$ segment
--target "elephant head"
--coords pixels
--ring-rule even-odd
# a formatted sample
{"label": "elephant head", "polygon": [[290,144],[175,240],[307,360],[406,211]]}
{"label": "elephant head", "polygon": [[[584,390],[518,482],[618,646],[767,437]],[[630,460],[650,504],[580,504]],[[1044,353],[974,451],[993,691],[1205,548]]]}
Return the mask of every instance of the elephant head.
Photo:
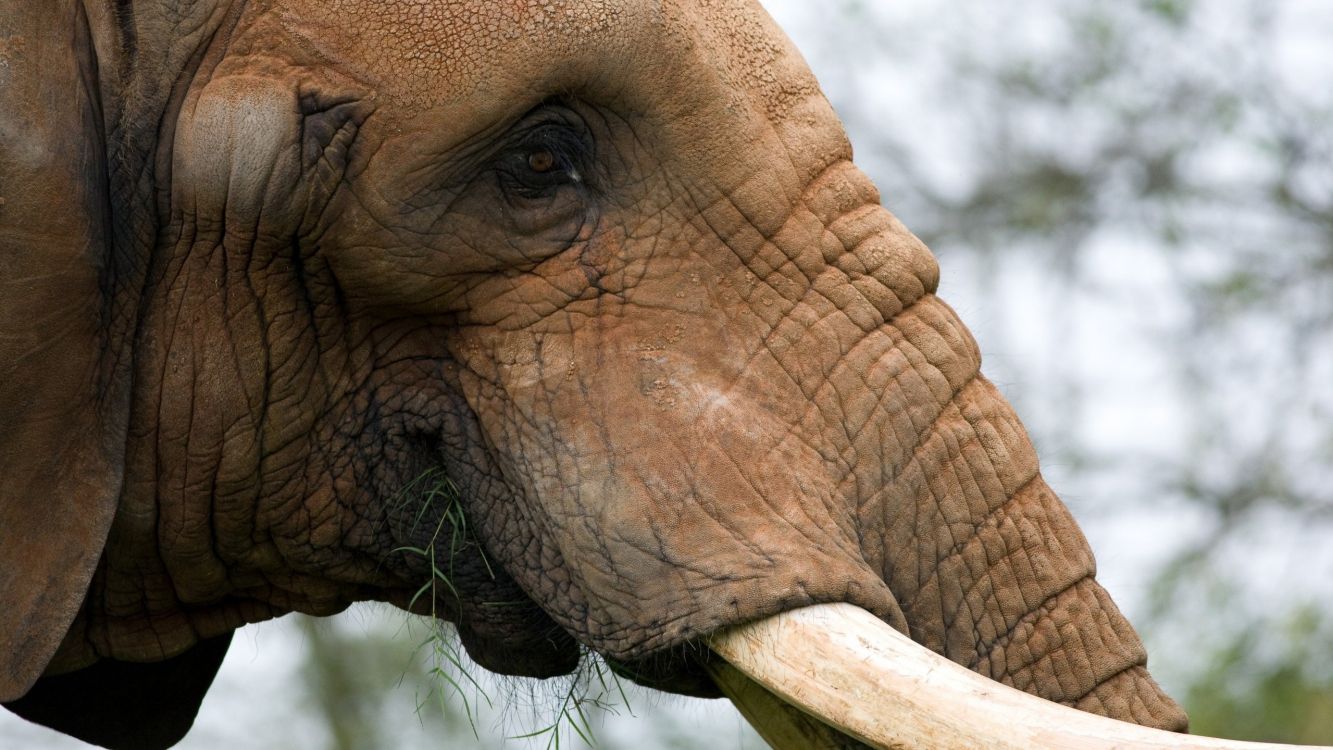
{"label": "elephant head", "polygon": [[[1093,558],[1075,522],[1041,477],[1032,445],[1010,407],[979,371],[978,346],[935,292],[939,272],[931,253],[882,206],[873,184],[856,168],[843,130],[798,53],[752,0],[514,2],[310,0],[203,1],[3,0],[0,23],[0,409],[0,699],[16,712],[108,746],[168,746],[185,732],[236,627],[291,611],[330,615],[357,600],[382,600],[454,622],[470,655],[495,672],[541,677],[569,672],[585,646],[644,684],[687,694],[717,695],[693,645],[720,629],[815,603],[850,602],[951,660],[1039,696],[1130,721],[1180,730],[1186,718],[1149,677],[1140,640],[1095,580]],[[459,489],[456,501],[422,489],[443,476]]]}

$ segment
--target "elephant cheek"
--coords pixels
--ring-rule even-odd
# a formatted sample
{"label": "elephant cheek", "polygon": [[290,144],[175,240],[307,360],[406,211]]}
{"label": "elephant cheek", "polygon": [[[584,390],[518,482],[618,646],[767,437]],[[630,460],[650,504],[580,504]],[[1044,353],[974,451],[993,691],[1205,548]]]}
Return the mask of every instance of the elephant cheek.
{"label": "elephant cheek", "polygon": [[[823,471],[824,460],[794,439],[781,441],[762,464],[737,457],[736,451],[754,443],[755,435],[775,433],[754,419],[747,435],[718,427],[717,421],[701,420],[696,429],[672,439],[645,442],[643,433],[623,444],[638,446],[603,462],[585,461],[574,493],[564,481],[543,487],[539,495],[559,509],[553,539],[580,600],[586,602],[587,617],[562,623],[592,647],[619,660],[634,660],[729,625],[812,603],[850,600],[905,632],[905,619],[888,587],[862,556],[852,512]],[[597,476],[588,467],[605,466]]]}
{"label": "elephant cheek", "polygon": [[740,349],[706,357],[687,349],[691,340],[722,341],[722,332],[654,338],[646,332],[676,329],[641,321],[566,335],[509,335],[459,343],[463,396],[476,416],[496,472],[482,478],[476,516],[486,542],[524,591],[580,642],[620,662],[636,662],[726,626],[814,603],[851,601],[905,632],[903,613],[878,572],[881,565],[862,554],[855,504],[840,484],[839,468],[793,428],[804,411],[798,390],[764,371],[740,375],[748,359]]}

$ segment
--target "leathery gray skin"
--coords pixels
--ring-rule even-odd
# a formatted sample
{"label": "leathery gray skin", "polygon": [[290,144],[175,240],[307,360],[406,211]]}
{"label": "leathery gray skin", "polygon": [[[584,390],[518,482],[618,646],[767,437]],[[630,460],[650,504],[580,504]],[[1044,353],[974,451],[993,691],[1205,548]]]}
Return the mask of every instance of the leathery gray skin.
{"label": "leathery gray skin", "polygon": [[[472,658],[498,673],[544,677],[573,670],[582,644],[644,684],[694,695],[716,695],[691,646],[716,629],[813,603],[849,601],[975,671],[1049,699],[1142,724],[1183,730],[1186,716],[1150,679],[1141,642],[1095,579],[1093,558],[1075,522],[1041,477],[1033,447],[1009,405],[980,373],[977,344],[936,292],[938,268],[929,250],[884,208],[802,58],[756,3],[743,0],[472,2],[466,0],[27,3],[4,0],[0,77],[6,104],[0,247],[19,271],[0,281],[0,418],[13,427],[0,440],[0,564],[19,573],[0,583],[1,698],[19,713],[110,746],[169,745],[185,732],[236,627],[291,611],[331,615],[356,600],[382,600],[454,621]],[[423,502],[422,479],[445,476],[459,489],[460,506]],[[451,583],[423,597],[431,544]]]}

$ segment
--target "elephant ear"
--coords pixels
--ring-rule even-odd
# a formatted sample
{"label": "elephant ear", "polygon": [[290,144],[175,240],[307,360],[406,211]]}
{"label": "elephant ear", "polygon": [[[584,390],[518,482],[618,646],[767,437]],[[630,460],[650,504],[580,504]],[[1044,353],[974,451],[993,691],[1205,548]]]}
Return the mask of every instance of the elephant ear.
{"label": "elephant ear", "polygon": [[21,699],[5,704],[5,708],[29,720],[106,748],[133,750],[153,750],[172,747],[183,738],[192,725],[203,697],[211,684],[226,654],[233,634],[202,641],[183,653],[161,662],[141,663],[104,660],[82,670],[43,678]]}
{"label": "elephant ear", "polygon": [[43,672],[81,606],[111,525],[120,489],[128,397],[119,349],[105,334],[109,305],[109,219],[106,163],[96,66],[87,19],[75,0],[0,0],[0,572],[0,702],[22,697]]}

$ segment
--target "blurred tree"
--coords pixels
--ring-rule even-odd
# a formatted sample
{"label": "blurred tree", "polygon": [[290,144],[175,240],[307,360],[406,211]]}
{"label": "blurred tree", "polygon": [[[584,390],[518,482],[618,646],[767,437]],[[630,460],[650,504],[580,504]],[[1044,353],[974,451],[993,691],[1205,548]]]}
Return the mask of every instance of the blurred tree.
{"label": "blurred tree", "polygon": [[[1274,622],[1247,622],[1226,646],[1213,654],[1213,659],[1183,697],[1192,708],[1192,731],[1242,739],[1261,740],[1280,737],[1285,741],[1303,744],[1327,743],[1333,735],[1333,676],[1333,622],[1328,612],[1312,606],[1295,610],[1278,623],[1277,639],[1271,631]],[[1246,675],[1244,680],[1236,680],[1234,675]]]}
{"label": "blurred tree", "polygon": [[[465,657],[451,625],[438,629],[421,618],[408,617],[382,607],[361,605],[342,617],[317,619],[298,615],[286,617],[283,623],[297,632],[303,645],[302,666],[294,681],[301,688],[293,707],[305,715],[316,714],[325,750],[365,750],[371,748],[467,747],[480,749],[597,747],[601,750],[682,750],[699,746],[701,736],[725,736],[725,746],[740,750],[767,747],[725,702],[671,697],[615,681],[608,670],[588,663],[570,678],[539,682],[491,675]],[[275,746],[288,746],[297,740],[289,727],[277,727],[268,732]],[[302,736],[302,747],[320,747],[318,740]]]}
{"label": "blurred tree", "polygon": [[448,648],[452,645],[438,641],[433,630],[414,618],[363,607],[358,617],[329,620],[297,615],[290,617],[303,638],[305,652],[299,679],[303,688],[302,705],[318,714],[328,733],[327,750],[363,750],[370,748],[425,746],[447,743],[473,747],[500,747],[499,743],[482,743],[472,708],[479,695],[460,685],[456,693],[435,670],[440,667],[435,647]]}

